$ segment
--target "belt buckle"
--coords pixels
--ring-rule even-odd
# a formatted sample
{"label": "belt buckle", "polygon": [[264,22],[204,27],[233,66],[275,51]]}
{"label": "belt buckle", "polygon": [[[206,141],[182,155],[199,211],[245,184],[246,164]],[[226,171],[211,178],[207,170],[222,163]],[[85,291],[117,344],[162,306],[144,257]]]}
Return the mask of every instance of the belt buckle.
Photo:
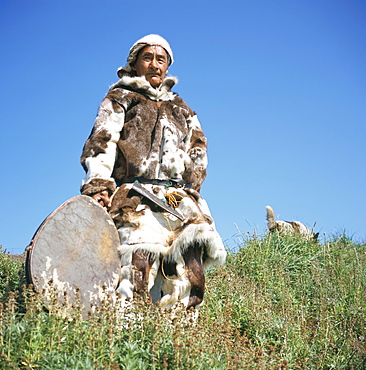
{"label": "belt buckle", "polygon": [[180,188],[184,187],[185,183],[184,185],[184,180],[182,179],[169,179],[169,180],[171,184],[170,186],[174,186],[175,187]]}

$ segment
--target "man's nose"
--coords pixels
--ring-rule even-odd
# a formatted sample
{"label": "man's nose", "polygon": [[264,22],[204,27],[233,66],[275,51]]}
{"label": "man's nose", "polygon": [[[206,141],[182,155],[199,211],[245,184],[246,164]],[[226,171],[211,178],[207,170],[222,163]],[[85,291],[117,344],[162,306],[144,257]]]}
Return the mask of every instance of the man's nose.
{"label": "man's nose", "polygon": [[158,65],[157,60],[158,59],[154,58],[151,60],[151,67],[156,68],[157,68]]}

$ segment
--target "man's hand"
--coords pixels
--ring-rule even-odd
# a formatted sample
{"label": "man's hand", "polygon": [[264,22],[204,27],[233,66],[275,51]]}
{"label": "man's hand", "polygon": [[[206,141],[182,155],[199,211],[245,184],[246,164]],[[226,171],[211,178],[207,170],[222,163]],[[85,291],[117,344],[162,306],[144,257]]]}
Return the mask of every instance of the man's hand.
{"label": "man's hand", "polygon": [[111,207],[111,200],[109,196],[109,194],[107,190],[104,190],[104,191],[97,193],[93,194],[91,197],[97,201],[100,205],[104,207],[109,208]]}

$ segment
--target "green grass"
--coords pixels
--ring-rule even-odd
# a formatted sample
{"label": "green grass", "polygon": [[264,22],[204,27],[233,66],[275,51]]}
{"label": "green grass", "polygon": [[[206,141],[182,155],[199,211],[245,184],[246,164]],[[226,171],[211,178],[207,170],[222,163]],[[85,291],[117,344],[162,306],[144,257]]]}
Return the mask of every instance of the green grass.
{"label": "green grass", "polygon": [[238,238],[239,250],[229,254],[226,265],[212,270],[207,275],[207,286],[205,301],[196,324],[192,324],[184,310],[172,321],[158,308],[142,298],[137,297],[132,314],[142,319],[135,323],[121,319],[108,298],[89,320],[80,319],[80,310],[77,303],[67,319],[59,315],[62,304],[57,303],[49,313],[44,310],[41,299],[31,288],[17,289],[23,282],[24,271],[21,263],[12,261],[3,250],[0,255],[0,369],[244,369],[366,369],[366,244],[354,242],[346,235],[338,235],[320,244],[305,241],[296,237],[256,236],[245,235]]}

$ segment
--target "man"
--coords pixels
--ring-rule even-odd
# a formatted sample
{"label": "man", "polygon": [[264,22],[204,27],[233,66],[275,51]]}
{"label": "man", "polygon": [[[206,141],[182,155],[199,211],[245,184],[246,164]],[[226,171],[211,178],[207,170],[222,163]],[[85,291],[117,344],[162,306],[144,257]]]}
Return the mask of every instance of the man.
{"label": "man", "polygon": [[202,304],[205,285],[204,270],[217,263],[225,263],[226,251],[216,230],[206,203],[199,192],[206,175],[207,159],[206,150],[207,142],[196,115],[181,98],[170,90],[178,82],[175,77],[167,76],[168,68],[174,61],[172,51],[167,41],[158,35],[147,35],[135,43],[130,50],[126,65],[117,71],[120,80],[112,86],[100,106],[92,132],[84,146],[81,161],[86,173],[81,190],[82,194],[91,196],[109,210],[120,235],[121,281],[117,289],[124,298],[132,297],[134,291],[141,292],[147,287],[153,301],[163,307],[171,307],[179,300],[188,308]]}

